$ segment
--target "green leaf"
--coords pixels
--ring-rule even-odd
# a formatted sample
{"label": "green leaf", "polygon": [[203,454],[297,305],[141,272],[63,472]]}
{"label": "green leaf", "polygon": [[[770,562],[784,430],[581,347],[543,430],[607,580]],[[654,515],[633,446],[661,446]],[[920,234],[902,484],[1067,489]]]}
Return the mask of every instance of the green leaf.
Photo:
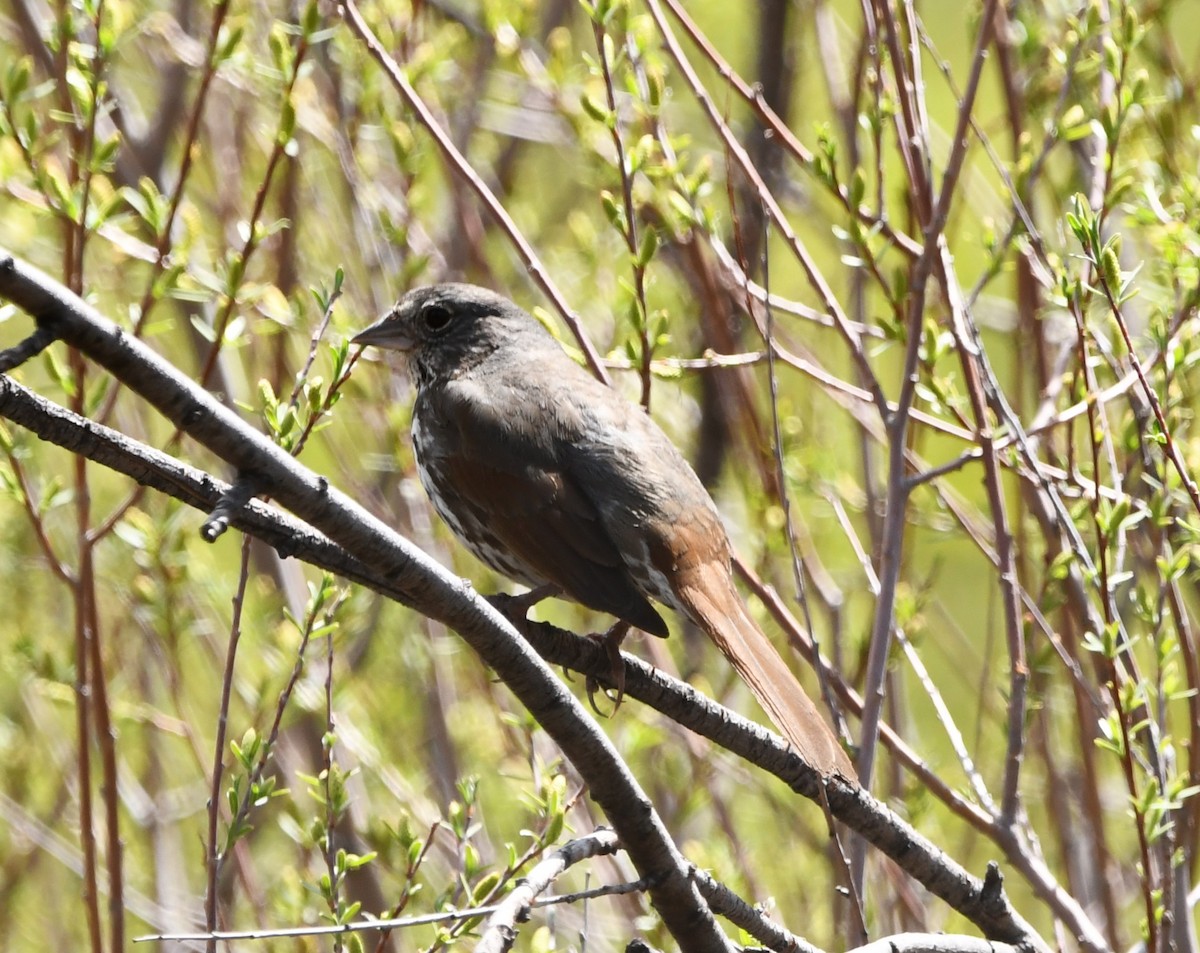
{"label": "green leaf", "polygon": [[585,91],[580,97],[580,104],[586,114],[595,120],[602,123],[607,126],[609,125],[611,114],[607,107],[595,102]]}
{"label": "green leaf", "polygon": [[656,229],[649,227],[645,231],[642,237],[635,264],[640,268],[644,268],[649,264],[655,253],[658,247],[658,234]]}

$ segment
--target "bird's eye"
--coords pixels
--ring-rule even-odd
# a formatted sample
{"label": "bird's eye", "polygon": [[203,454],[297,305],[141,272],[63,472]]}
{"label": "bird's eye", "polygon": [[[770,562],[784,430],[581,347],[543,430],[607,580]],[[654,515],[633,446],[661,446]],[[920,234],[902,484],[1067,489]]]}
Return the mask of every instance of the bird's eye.
{"label": "bird's eye", "polygon": [[435,333],[443,331],[449,324],[452,318],[451,312],[443,306],[436,304],[430,304],[423,309],[421,313],[422,321],[427,330]]}

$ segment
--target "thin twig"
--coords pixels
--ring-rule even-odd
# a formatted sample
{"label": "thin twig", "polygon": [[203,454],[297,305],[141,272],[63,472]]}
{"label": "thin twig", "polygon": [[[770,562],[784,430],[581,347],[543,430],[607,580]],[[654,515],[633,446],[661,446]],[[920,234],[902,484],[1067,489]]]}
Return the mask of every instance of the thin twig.
{"label": "thin twig", "polygon": [[786,216],[747,154],[722,117],[693,67],[684,54],[667,21],[657,0],[647,0],[647,5],[665,45],[697,100],[701,105],[738,170],[746,177],[783,240],[803,269],[808,281],[833,319],[881,414],[886,414],[887,402],[863,349],[861,340],[813,259],[788,221]]}
{"label": "thin twig", "polygon": [[[762,123],[777,139],[784,149],[806,168],[810,167],[814,158],[811,150],[804,146],[784,121],[772,108],[763,95],[760,85],[749,83],[742,78],[701,31],[678,0],[663,0],[666,5],[695,45],[713,65],[723,80],[752,107]],[[864,207],[853,208],[848,189],[840,184],[833,192],[846,210],[871,228],[878,228],[885,239],[912,258],[920,253],[920,245],[909,236],[895,230],[885,218]]]}
{"label": "thin twig", "polygon": [[380,66],[442,152],[453,170],[477,195],[517,251],[534,280],[555,306],[569,327],[590,368],[599,379],[607,383],[609,379],[597,354],[574,311],[570,307],[537,254],[500,201],[458,149],[433,113],[417,93],[403,70],[385,49],[363,18],[354,0],[344,0],[339,5],[339,10],[349,27]]}
{"label": "thin twig", "polygon": [[[216,728],[208,808],[206,866],[205,924],[208,932],[216,931],[218,918],[217,895],[218,876],[225,854],[218,845],[218,822],[221,806],[224,802],[222,795],[224,760],[229,709],[232,698],[234,672],[241,631],[241,621],[246,589],[248,583],[251,535],[244,535],[241,548],[238,580],[232,602],[233,606]],[[214,953],[217,939],[209,938],[207,948],[210,953]]]}
{"label": "thin twig", "polygon": [[475,953],[503,953],[511,948],[517,935],[516,925],[525,920],[533,907],[547,903],[549,899],[538,897],[545,891],[570,867],[588,858],[615,853],[619,848],[619,843],[613,831],[601,830],[572,840],[552,852],[534,867],[492,911],[475,948]]}
{"label": "thin twig", "polygon": [[621,131],[620,117],[606,40],[610,38],[598,13],[592,16],[593,33],[598,55],[598,62],[603,80],[608,111],[607,124],[615,151],[615,162],[620,180],[623,210],[622,235],[629,253],[634,282],[634,295],[640,318],[637,329],[640,349],[641,404],[646,411],[650,411],[652,377],[651,372],[652,344],[649,333],[650,316],[646,298],[646,262],[642,261],[633,193],[633,176],[627,156]]}
{"label": "thin twig", "polygon": [[[365,931],[400,929],[443,923],[454,923],[489,915],[500,908],[499,903],[487,906],[473,907],[401,918],[355,921],[347,924],[283,928],[270,930],[218,931],[195,933],[166,933],[134,937],[134,942],[167,942],[252,940],[317,936],[338,936]],[[608,896],[617,896],[646,891],[646,882],[639,880],[560,895],[550,895],[534,900],[532,905],[536,907],[578,903],[585,900]]]}

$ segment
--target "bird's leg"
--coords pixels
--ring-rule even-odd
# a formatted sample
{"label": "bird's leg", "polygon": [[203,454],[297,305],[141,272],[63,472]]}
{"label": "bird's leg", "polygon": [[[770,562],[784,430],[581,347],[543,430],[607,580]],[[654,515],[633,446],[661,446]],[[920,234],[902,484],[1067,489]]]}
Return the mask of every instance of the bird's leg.
{"label": "bird's leg", "polygon": [[[605,649],[610,662],[610,676],[615,692],[613,714],[618,710],[624,698],[625,682],[625,665],[620,649],[623,640],[631,628],[631,623],[618,620],[604,635],[594,635],[589,637],[599,640]],[[595,679],[589,676],[586,682],[588,698],[593,710],[600,714],[594,699],[595,690],[599,687]]]}
{"label": "bird's leg", "polygon": [[518,629],[526,623],[529,610],[545,599],[555,597],[561,594],[561,587],[548,583],[534,587],[525,593],[515,595],[500,593],[488,596],[487,600]]}

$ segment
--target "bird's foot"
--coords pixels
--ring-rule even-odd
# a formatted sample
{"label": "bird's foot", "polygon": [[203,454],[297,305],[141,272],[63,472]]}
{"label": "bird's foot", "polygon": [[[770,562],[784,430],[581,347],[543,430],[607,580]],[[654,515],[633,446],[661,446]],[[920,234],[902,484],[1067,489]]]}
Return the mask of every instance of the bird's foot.
{"label": "bird's foot", "polygon": [[519,630],[526,622],[529,610],[545,599],[555,597],[561,594],[561,588],[552,584],[545,584],[532,588],[527,592],[515,595],[499,593],[487,597],[488,601]]}
{"label": "bird's foot", "polygon": [[[631,627],[628,622],[618,621],[605,634],[588,636],[602,644],[608,656],[610,664],[609,676],[612,683],[612,689],[603,689],[602,693],[613,701],[614,706],[610,715],[616,713],[623,701],[625,690],[625,664],[620,649],[623,640]],[[590,705],[597,714],[603,714],[596,704],[595,693],[601,687],[594,677],[588,676],[585,685]]]}

